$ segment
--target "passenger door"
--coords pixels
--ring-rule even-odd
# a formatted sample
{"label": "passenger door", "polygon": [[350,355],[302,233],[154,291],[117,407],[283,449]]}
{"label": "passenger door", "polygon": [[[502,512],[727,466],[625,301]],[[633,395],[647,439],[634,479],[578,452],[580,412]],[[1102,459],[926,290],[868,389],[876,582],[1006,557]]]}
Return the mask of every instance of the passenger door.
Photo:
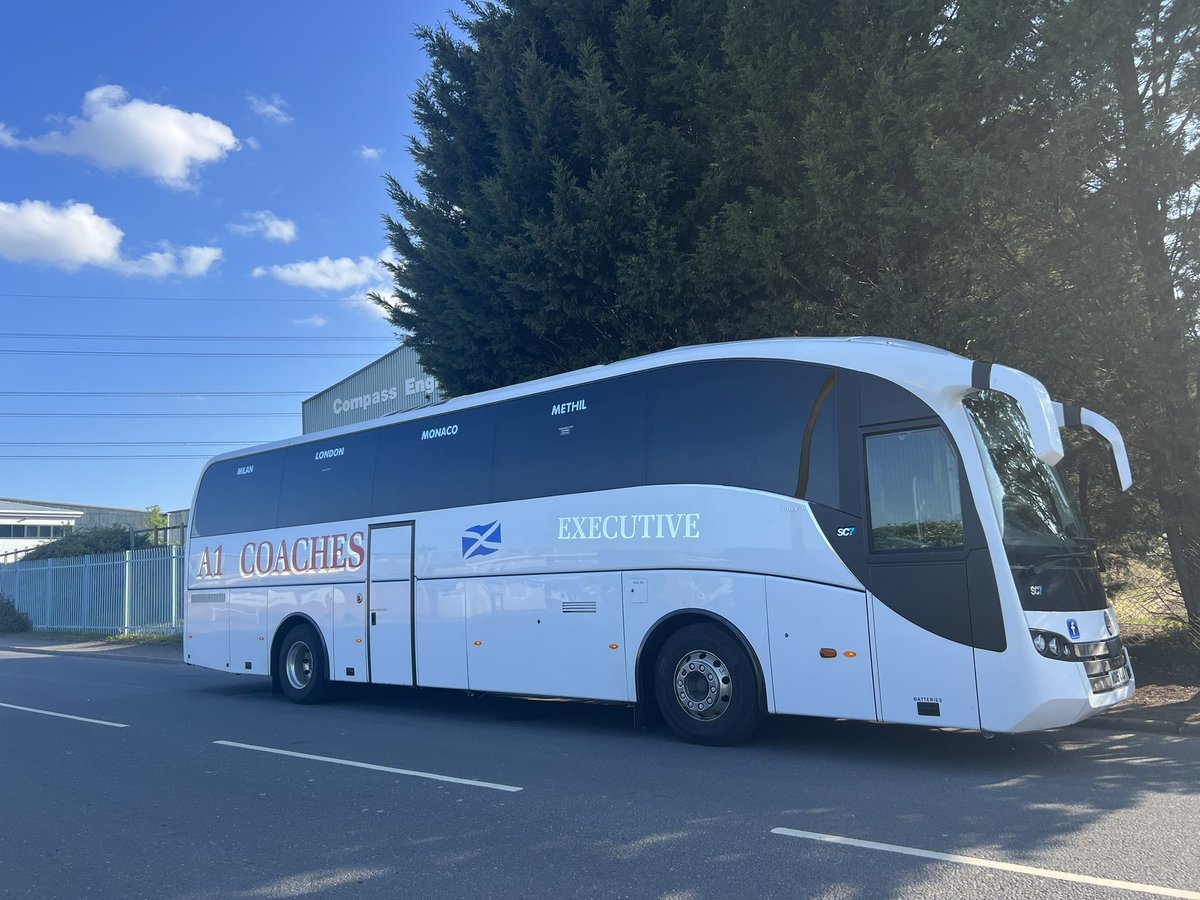
{"label": "passenger door", "polygon": [[368,639],[369,679],[373,683],[413,685],[413,526],[411,522],[372,526],[369,530],[367,588],[369,635]]}
{"label": "passenger door", "polygon": [[979,728],[979,719],[968,576],[968,546],[964,529],[963,500],[964,486],[957,453],[940,423],[926,420],[863,428],[862,441],[865,456],[867,527],[865,546],[881,713],[883,721]]}

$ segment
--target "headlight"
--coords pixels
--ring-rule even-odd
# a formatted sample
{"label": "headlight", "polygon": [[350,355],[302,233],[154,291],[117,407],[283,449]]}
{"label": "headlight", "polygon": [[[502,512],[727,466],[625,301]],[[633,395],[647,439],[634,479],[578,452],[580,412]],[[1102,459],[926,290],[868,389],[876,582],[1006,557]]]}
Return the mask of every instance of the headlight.
{"label": "headlight", "polygon": [[1068,639],[1056,633],[1037,630],[1031,630],[1031,637],[1035,648],[1039,654],[1050,659],[1073,660],[1077,658],[1074,646]]}

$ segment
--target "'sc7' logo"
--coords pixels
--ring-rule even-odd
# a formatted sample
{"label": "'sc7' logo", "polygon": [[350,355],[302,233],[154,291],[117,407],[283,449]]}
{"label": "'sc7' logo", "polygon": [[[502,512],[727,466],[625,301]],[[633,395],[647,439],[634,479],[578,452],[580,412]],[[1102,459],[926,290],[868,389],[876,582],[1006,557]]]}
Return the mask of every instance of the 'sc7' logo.
{"label": "'sc7' logo", "polygon": [[501,549],[502,536],[500,522],[497,520],[489,524],[474,526],[466,529],[462,536],[462,553],[464,559],[469,559],[474,557],[488,555]]}

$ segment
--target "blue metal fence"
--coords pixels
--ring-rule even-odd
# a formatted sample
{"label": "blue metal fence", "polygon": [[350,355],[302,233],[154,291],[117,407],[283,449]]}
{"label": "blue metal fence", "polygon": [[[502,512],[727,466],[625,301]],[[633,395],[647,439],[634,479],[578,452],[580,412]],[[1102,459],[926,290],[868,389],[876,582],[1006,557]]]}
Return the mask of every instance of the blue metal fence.
{"label": "blue metal fence", "polygon": [[185,566],[182,546],[171,545],[101,555],[41,560],[0,565],[0,594],[12,600],[17,608],[30,616],[35,630],[85,632],[107,635],[134,632],[168,634],[181,632]]}

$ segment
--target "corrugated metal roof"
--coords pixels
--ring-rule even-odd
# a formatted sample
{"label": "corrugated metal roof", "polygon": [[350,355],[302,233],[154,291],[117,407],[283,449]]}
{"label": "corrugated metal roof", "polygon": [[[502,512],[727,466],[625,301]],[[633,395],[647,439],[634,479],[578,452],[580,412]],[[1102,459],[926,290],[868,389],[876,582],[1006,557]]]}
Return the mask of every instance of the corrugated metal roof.
{"label": "corrugated metal roof", "polygon": [[29,515],[57,515],[61,517],[74,517],[78,520],[74,524],[78,527],[107,526],[119,524],[131,529],[137,530],[145,527],[145,510],[139,509],[57,502],[37,499],[0,497],[0,510],[8,510]]}
{"label": "corrugated metal roof", "polygon": [[0,498],[0,514],[9,513],[16,513],[54,515],[64,516],[71,515],[82,516],[84,511],[54,506],[40,506],[30,502],[11,500],[4,498]]}
{"label": "corrugated metal roof", "polygon": [[340,388],[364,373],[377,368],[393,357],[399,356],[403,351],[407,350],[412,353],[410,349],[402,345],[379,358],[369,363],[327,388],[302,401],[306,404],[338,390]]}
{"label": "corrugated metal roof", "polygon": [[439,402],[444,398],[439,385],[420,365],[416,352],[408,347],[401,346],[321,392],[305,400],[302,405],[302,429],[305,434],[339,426],[353,424]]}

